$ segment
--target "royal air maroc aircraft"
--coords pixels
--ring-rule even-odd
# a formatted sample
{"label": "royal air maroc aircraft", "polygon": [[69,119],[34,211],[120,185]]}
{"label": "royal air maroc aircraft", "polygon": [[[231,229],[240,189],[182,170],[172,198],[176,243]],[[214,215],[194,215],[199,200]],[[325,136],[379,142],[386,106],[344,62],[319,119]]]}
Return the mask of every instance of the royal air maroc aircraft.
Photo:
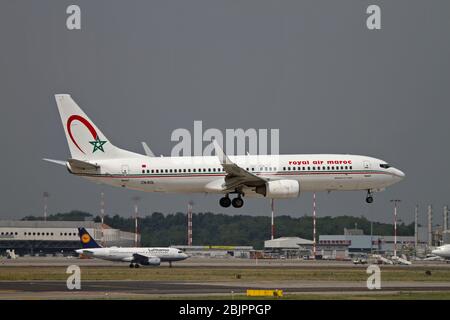
{"label": "royal air maroc aircraft", "polygon": [[137,268],[141,265],[150,266],[159,266],[161,262],[169,262],[169,265],[172,266],[172,262],[184,260],[188,258],[187,254],[177,248],[163,247],[101,247],[91,236],[83,227],[78,228],[82,249],[75,250],[78,254],[82,254],[89,257],[112,261],[126,262],[130,263],[130,268]]}
{"label": "royal air maroc aircraft", "polygon": [[[95,182],[147,192],[198,193],[224,194],[219,203],[222,207],[243,207],[243,197],[295,198],[304,192],[363,190],[367,192],[366,203],[373,203],[373,192],[381,191],[403,179],[405,174],[382,160],[366,156],[342,154],[304,154],[227,156],[218,143],[214,141],[216,156],[172,157],[153,157],[124,150],[114,146],[73,100],[70,95],[60,94],[55,96],[71,155],[67,161],[44,159],[48,161],[66,166],[70,173]],[[237,195],[231,200],[230,194]]]}

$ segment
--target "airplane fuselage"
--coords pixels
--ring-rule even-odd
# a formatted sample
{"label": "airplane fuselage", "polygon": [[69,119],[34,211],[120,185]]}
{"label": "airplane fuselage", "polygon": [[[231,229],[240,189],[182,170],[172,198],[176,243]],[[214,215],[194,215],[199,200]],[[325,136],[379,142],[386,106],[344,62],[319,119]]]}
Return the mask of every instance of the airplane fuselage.
{"label": "airplane fuselage", "polygon": [[169,248],[161,247],[163,248],[153,247],[110,247],[108,248],[88,248],[76,250],[77,253],[85,255],[92,258],[97,258],[110,261],[131,262],[134,260],[133,255],[136,254],[147,255],[159,258],[161,262],[172,262],[184,260],[188,258],[186,254],[180,250],[175,248]]}
{"label": "airplane fuselage", "polygon": [[[338,191],[363,190],[380,191],[387,187],[400,181],[404,176],[403,172],[395,168],[386,166],[386,162],[372,157],[354,155],[332,154],[293,154],[295,155],[241,156],[230,156],[231,161],[255,175],[268,180],[295,180],[299,182],[301,192]],[[148,192],[205,193],[224,193],[222,186],[225,181],[226,174],[217,157],[152,157],[142,156],[138,158],[111,159],[94,161],[100,168],[94,172],[76,170],[69,167],[71,173],[84,177],[94,182]],[[245,196],[261,196],[250,187],[243,190]]]}

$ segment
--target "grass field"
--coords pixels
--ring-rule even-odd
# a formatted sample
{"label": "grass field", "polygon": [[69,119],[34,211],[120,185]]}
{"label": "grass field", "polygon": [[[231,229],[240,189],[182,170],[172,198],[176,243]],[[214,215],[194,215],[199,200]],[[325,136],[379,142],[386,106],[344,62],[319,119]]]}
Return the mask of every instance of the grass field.
{"label": "grass field", "polygon": [[[82,276],[83,280],[144,280],[167,281],[273,281],[300,280],[325,281],[366,281],[368,276],[364,268],[330,268],[316,267],[307,269],[291,267],[258,267],[224,268],[216,266],[212,267],[176,267],[172,268],[164,267],[131,269],[125,266],[121,267],[89,267],[81,267]],[[450,269],[435,267],[413,268],[381,268],[383,281],[427,281],[450,282]],[[67,280],[66,267],[31,267],[5,266],[0,268],[0,280]],[[425,271],[431,271],[431,275],[427,275]]]}

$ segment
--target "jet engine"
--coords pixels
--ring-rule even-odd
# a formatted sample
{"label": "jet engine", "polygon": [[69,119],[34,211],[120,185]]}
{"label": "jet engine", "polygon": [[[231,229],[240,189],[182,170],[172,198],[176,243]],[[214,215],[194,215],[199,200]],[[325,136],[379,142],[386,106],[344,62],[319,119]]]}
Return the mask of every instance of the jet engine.
{"label": "jet engine", "polygon": [[140,264],[144,265],[153,266],[159,266],[161,262],[160,258],[156,257],[150,257],[146,259],[148,261],[144,261]]}
{"label": "jet engine", "polygon": [[298,181],[294,180],[276,180],[272,181],[268,181],[264,186],[257,187],[255,192],[269,198],[291,198],[298,197],[300,193],[300,186]]}

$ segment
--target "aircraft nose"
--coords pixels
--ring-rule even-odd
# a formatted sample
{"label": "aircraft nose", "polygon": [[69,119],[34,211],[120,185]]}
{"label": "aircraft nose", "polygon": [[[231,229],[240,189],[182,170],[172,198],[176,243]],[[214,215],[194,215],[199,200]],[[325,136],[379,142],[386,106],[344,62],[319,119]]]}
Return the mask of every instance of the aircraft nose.
{"label": "aircraft nose", "polygon": [[395,176],[401,180],[405,177],[405,173],[400,170],[396,168],[394,168],[393,172]]}

